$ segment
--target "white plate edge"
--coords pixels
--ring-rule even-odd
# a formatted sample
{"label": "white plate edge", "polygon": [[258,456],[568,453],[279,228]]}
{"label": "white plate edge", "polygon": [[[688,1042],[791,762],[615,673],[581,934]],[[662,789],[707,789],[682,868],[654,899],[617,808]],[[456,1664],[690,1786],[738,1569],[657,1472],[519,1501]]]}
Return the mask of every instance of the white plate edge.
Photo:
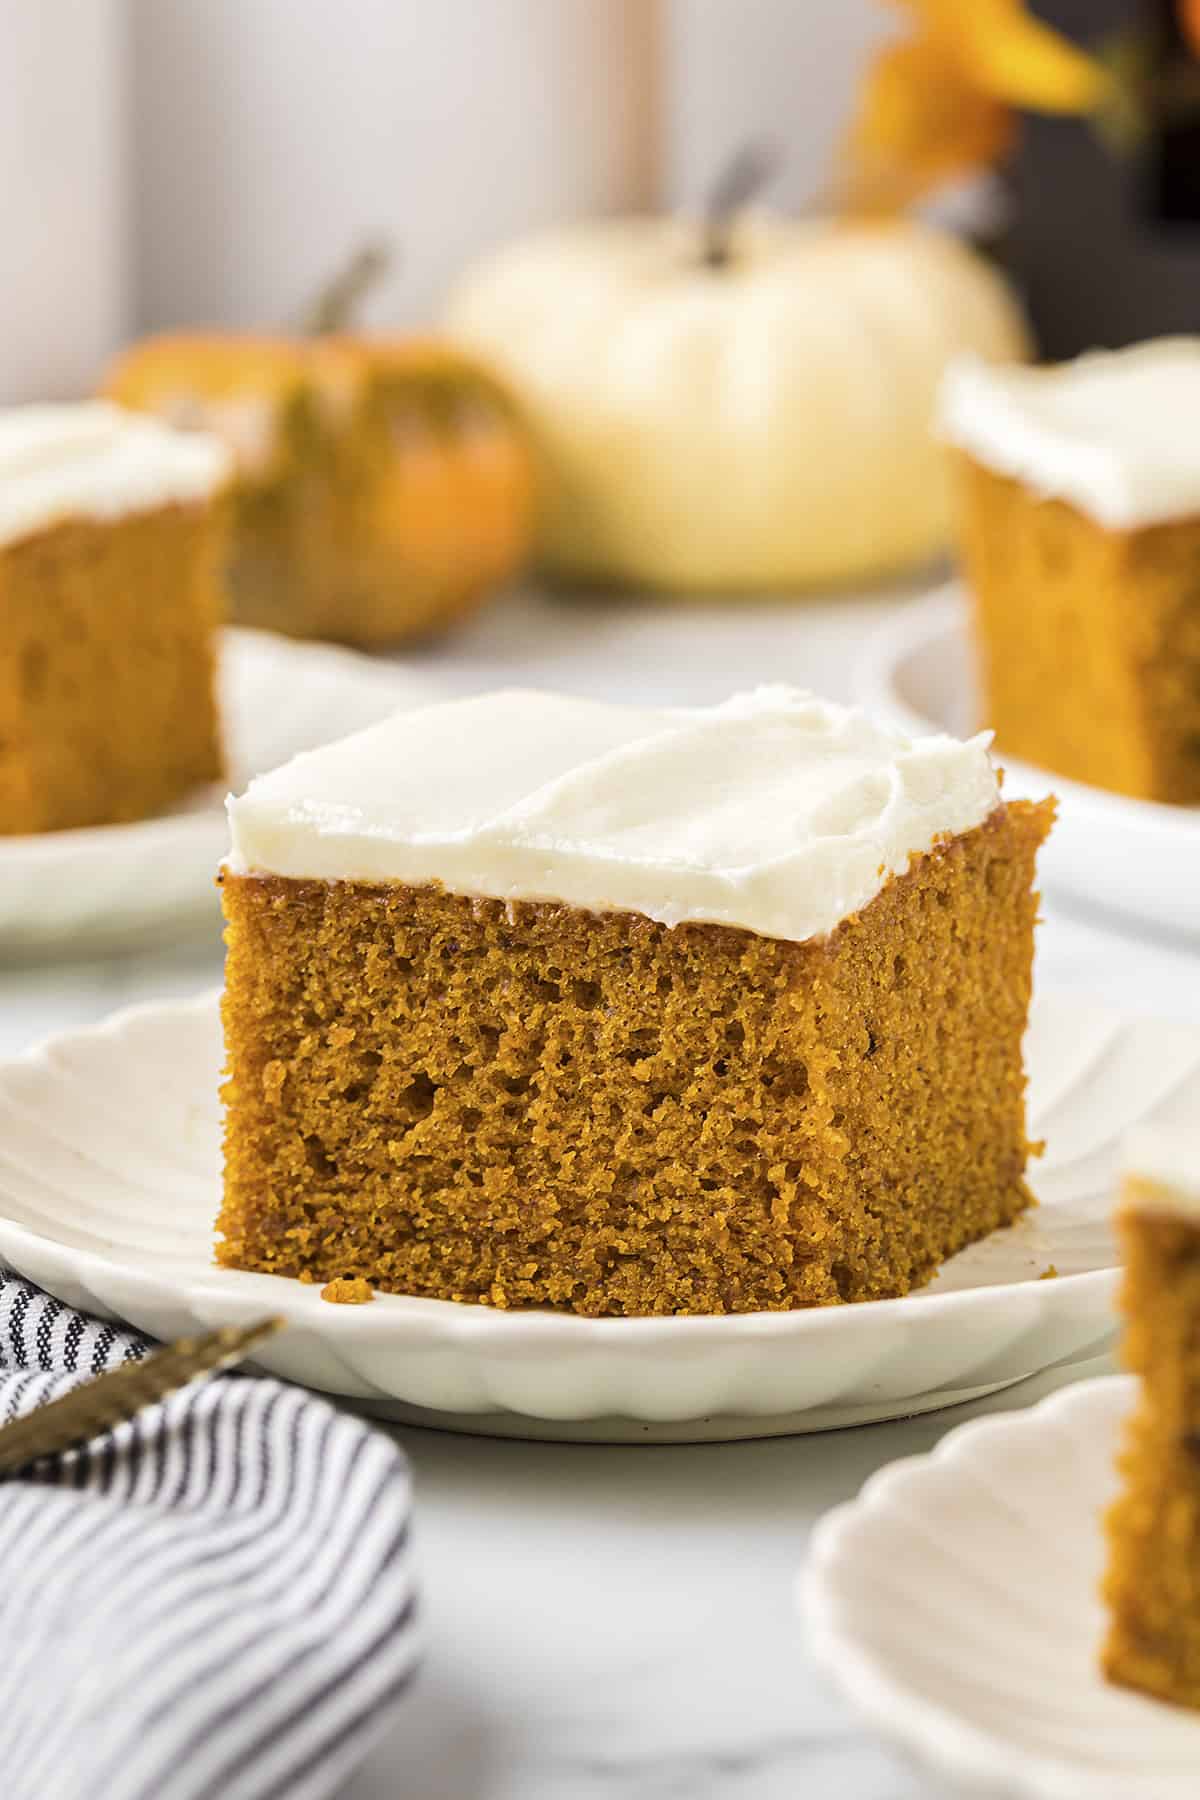
{"label": "white plate edge", "polygon": [[1027,1408],[1015,1408],[966,1421],[947,1432],[930,1451],[902,1457],[871,1474],[855,1497],[838,1505],[816,1521],[803,1563],[794,1581],[794,1600],[803,1622],[807,1648],[816,1666],[842,1691],[881,1738],[904,1745],[944,1779],[968,1784],[973,1791],[1030,1800],[1130,1800],[1128,1793],[1111,1786],[1080,1786],[1078,1769],[1053,1758],[1037,1756],[996,1737],[914,1692],[877,1664],[877,1660],[837,1623],[836,1599],[824,1583],[825,1571],[839,1560],[847,1527],[864,1509],[886,1505],[893,1490],[910,1470],[948,1460],[964,1447],[1018,1426],[1034,1433],[1047,1422],[1085,1411],[1098,1394],[1131,1401],[1136,1390],[1135,1377],[1116,1373],[1075,1382]]}

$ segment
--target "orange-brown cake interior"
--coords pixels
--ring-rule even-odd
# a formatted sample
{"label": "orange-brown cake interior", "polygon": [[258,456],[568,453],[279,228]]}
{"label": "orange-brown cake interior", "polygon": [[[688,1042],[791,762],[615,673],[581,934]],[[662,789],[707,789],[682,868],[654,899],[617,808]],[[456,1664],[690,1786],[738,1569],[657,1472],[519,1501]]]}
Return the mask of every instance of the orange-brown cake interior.
{"label": "orange-brown cake interior", "polygon": [[1109,1558],[1103,1593],[1111,1613],[1102,1664],[1108,1679],[1168,1701],[1200,1708],[1200,1216],[1178,1217],[1155,1184],[1135,1177],[1126,1179],[1120,1220],[1124,1270],[1121,1304],[1125,1319],[1122,1360],[1141,1382],[1136,1410],[1127,1425],[1119,1464],[1123,1486],[1107,1518]]}
{"label": "orange-brown cake interior", "polygon": [[164,810],[189,791],[223,775],[214,689],[215,634],[221,607],[219,576],[224,534],[222,508],[208,504],[166,506],[112,520],[71,519],[0,547],[0,606],[6,623],[0,657],[0,834],[19,834],[140,819]]}
{"label": "orange-brown cake interior", "polygon": [[226,1184],[218,1255],[223,1264],[320,1280],[358,1276],[385,1290],[512,1307],[551,1305],[590,1314],[719,1312],[796,1307],[900,1294],[929,1277],[944,1257],[1016,1216],[1028,1203],[1021,1044],[1030,990],[1034,858],[1053,808],[1016,802],[925,855],[825,938],[796,943],[704,923],[668,927],[639,915],[465,898],[436,889],[226,874]]}
{"label": "orange-brown cake interior", "polygon": [[1108,531],[1064,501],[1042,498],[1017,481],[963,456],[964,506],[963,549],[976,615],[976,637],[982,677],[982,717],[996,732],[999,749],[1072,778],[1128,795],[1181,804],[1200,803],[1200,518],[1194,517],[1123,531]]}

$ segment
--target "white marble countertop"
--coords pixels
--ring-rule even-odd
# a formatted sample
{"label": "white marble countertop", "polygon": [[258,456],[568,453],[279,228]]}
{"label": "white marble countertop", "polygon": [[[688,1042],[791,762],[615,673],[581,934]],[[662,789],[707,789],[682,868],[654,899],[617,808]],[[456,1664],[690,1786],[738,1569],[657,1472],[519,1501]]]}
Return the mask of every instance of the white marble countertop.
{"label": "white marble countertop", "polygon": [[[1063,1379],[1043,1377],[976,1405],[894,1424],[785,1440],[691,1448],[565,1446],[478,1439],[413,1429],[401,1433],[416,1470],[429,1651],[425,1672],[392,1733],[347,1787],[346,1800],[780,1800],[802,1792],[821,1800],[917,1800],[935,1789],[867,1735],[808,1665],[791,1595],[812,1523],[886,1461],[927,1449],[963,1417],[1030,1403]],[[856,645],[889,604],[885,599],[739,609],[548,602],[532,596],[496,607],[454,643],[413,660],[453,691],[524,683],[642,699],[704,701],[764,679],[790,679],[847,698]],[[134,1001],[187,994],[219,981],[220,952],[215,929],[209,940],[151,954],[0,968],[0,1056]],[[1139,936],[1051,906],[1042,931],[1036,978],[1148,1014],[1200,1020],[1200,949]]]}

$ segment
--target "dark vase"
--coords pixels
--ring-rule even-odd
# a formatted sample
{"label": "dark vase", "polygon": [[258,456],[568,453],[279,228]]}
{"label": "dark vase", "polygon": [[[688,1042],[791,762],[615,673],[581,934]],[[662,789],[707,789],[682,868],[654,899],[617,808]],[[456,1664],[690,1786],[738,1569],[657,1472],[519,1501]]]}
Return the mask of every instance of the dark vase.
{"label": "dark vase", "polygon": [[[1115,151],[1087,121],[1028,115],[1023,118],[1019,144],[1009,170],[1014,206],[1004,250],[1009,269],[1024,297],[1042,353],[1053,360],[1096,346],[1114,347],[1167,333],[1200,333],[1200,111],[1158,115],[1137,153]],[[1144,34],[1156,70],[1190,62],[1166,0],[1042,0],[1035,10],[1044,20],[1092,50],[1135,28]]]}

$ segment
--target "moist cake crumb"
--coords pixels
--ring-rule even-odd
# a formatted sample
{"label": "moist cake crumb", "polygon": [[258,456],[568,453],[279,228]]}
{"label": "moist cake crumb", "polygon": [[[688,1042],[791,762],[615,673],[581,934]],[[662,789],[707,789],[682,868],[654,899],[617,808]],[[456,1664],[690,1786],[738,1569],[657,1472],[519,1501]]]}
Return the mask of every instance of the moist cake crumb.
{"label": "moist cake crumb", "polygon": [[371,1302],[374,1298],[374,1292],[369,1282],[360,1276],[341,1276],[330,1281],[321,1289],[320,1298],[330,1303],[344,1305],[359,1305]]}

